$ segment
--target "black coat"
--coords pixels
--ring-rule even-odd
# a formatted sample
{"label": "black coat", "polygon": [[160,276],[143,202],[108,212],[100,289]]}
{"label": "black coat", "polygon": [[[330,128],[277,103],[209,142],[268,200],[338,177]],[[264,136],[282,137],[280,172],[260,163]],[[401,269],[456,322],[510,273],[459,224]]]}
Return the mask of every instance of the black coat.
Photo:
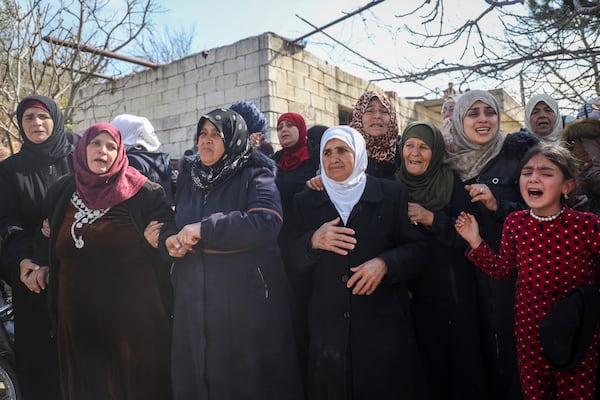
{"label": "black coat", "polygon": [[37,294],[30,291],[20,280],[19,262],[24,259],[31,259],[38,263],[47,258],[46,254],[36,254],[34,240],[42,225],[43,204],[48,188],[62,176],[72,172],[72,154],[73,144],[80,138],[75,135],[65,134],[69,142],[63,151],[70,153],[60,158],[46,157],[32,160],[20,152],[13,155],[0,163],[0,234],[2,251],[0,259],[2,279],[6,280],[12,286],[15,321],[15,352],[18,375],[26,397],[51,399],[58,395],[58,376],[56,372],[56,357],[54,343],[50,337],[50,323],[47,310],[47,291]]}
{"label": "black coat", "polygon": [[398,161],[399,155],[397,152],[396,161],[394,162],[382,161],[369,157],[368,160],[368,164],[366,172],[367,174],[378,178],[395,179],[394,175],[396,170],[399,165]]}
{"label": "black coat", "polygon": [[[516,341],[514,337],[514,305],[516,293],[516,270],[505,280],[500,281],[477,269],[476,273],[478,284],[482,343],[490,394],[492,399],[505,400],[513,400],[521,398],[520,383],[518,377],[516,354]],[[510,212],[524,209],[527,207],[521,196],[518,184],[521,160],[527,150],[540,141],[534,136],[524,131],[507,135],[500,153],[488,162],[477,177],[464,183],[475,183],[486,184],[492,192],[498,203],[498,212],[490,212],[482,204],[478,204],[478,219],[481,235],[494,250],[498,252],[504,220]]]}
{"label": "black coat", "polygon": [[477,209],[473,204],[459,177],[455,174],[450,202],[442,210],[434,211],[434,219],[431,226],[418,225],[418,229],[428,238],[428,248],[431,258],[411,288],[413,316],[421,357],[424,363],[431,400],[485,400],[487,396],[479,336],[477,282],[474,267],[463,254],[469,245],[455,231],[455,219],[462,210],[478,216]]}
{"label": "black coat", "polygon": [[[318,171],[318,160],[310,159],[306,160],[295,169],[288,171],[284,171],[280,169],[276,169],[276,183],[281,199],[284,218],[292,206],[293,198],[295,194],[306,189],[306,181],[316,176]],[[283,153],[282,149],[273,155],[273,159],[276,163]]]}
{"label": "black coat", "polygon": [[[403,184],[389,180],[368,177],[364,193],[351,212],[346,226],[356,231],[357,246],[347,257],[311,248],[311,236],[322,224],[339,216],[325,191],[305,191],[295,196],[294,239],[288,250],[294,268],[309,270],[312,275],[312,289],[308,314],[309,327],[308,396],[311,400],[324,399],[415,399],[419,390],[415,339],[409,309],[408,282],[416,277],[425,261],[425,250],[421,235],[407,220],[407,190]],[[354,296],[345,285],[351,274],[349,269],[375,257],[384,258],[389,272],[372,295]]]}

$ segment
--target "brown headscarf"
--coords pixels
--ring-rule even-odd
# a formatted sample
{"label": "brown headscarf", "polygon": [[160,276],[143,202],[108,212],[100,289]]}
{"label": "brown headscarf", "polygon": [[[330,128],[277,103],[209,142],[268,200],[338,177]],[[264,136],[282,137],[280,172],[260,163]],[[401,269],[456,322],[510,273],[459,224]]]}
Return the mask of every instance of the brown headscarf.
{"label": "brown headscarf", "polygon": [[[360,132],[365,140],[368,157],[380,161],[395,162],[396,148],[396,144],[399,133],[395,109],[392,103],[384,93],[378,90],[367,90],[361,95],[356,104],[354,109],[350,126]],[[362,120],[366,110],[370,102],[373,98],[379,99],[390,115],[390,119],[386,133],[382,136],[374,137],[367,134],[364,130]]]}
{"label": "brown headscarf", "polygon": [[[80,198],[89,209],[99,210],[112,207],[134,196],[146,182],[148,178],[132,167],[129,164],[119,130],[114,126],[108,123],[97,123],[87,129],[76,147],[74,155],[74,165],[76,188]],[[102,132],[107,132],[118,145],[118,153],[111,168],[106,173],[98,174],[91,172],[87,164],[86,148],[91,141]]]}

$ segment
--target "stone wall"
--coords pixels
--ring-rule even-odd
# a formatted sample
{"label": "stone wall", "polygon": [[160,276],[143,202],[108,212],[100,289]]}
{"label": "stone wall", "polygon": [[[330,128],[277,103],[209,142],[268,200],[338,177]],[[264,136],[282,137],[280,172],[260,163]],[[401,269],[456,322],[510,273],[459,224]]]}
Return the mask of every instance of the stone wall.
{"label": "stone wall", "polygon": [[[191,146],[197,122],[202,114],[218,107],[227,107],[237,100],[248,100],[254,102],[267,117],[270,125],[270,140],[277,147],[276,123],[279,115],[290,110],[304,115],[308,125],[321,124],[330,126],[340,123],[339,116],[341,110],[351,113],[356,101],[363,91],[375,85],[370,82],[347,73],[273,33],[265,33],[226,46],[199,53],[157,68],[135,73],[113,82],[88,88],[82,94],[83,99],[95,94],[92,102],[75,114],[74,122],[76,131],[81,133],[92,123],[110,120],[119,114],[126,113],[145,116],[151,120],[163,145],[162,150],[170,153],[176,159]],[[418,107],[415,103],[392,94],[396,105],[401,130],[410,120],[423,119],[438,122],[440,116],[423,107]]]}

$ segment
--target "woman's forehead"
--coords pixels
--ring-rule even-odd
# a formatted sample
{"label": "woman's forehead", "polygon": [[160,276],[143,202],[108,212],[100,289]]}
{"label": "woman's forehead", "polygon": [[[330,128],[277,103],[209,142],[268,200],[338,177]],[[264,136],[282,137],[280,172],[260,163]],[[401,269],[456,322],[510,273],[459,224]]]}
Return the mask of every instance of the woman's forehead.
{"label": "woman's forehead", "polygon": [[344,147],[350,147],[350,145],[345,141],[340,138],[336,137],[329,139],[325,144],[324,148],[337,147],[343,146]]}
{"label": "woman's forehead", "polygon": [[494,107],[480,100],[476,100],[469,108],[470,109],[488,108],[492,108]]}

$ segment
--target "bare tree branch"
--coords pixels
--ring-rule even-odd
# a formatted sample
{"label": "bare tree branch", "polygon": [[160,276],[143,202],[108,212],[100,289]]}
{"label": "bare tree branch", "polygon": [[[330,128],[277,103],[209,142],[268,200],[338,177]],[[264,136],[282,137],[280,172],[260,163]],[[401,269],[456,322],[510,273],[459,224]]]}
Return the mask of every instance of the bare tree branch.
{"label": "bare tree branch", "polygon": [[[151,17],[158,9],[156,0],[62,0],[58,6],[37,0],[29,0],[25,6],[18,0],[0,0],[3,6],[0,10],[0,85],[0,129],[17,140],[15,114],[16,106],[25,95],[32,93],[45,94],[59,102],[68,124],[76,109],[84,107],[91,99],[78,96],[82,88],[100,81],[111,71],[115,73],[124,64],[102,55],[81,51],[87,45],[110,51],[126,50],[148,29]],[[49,43],[42,40],[46,35],[80,44],[74,48],[63,47],[55,43]],[[115,1],[123,2],[123,7],[115,7]],[[128,73],[132,66],[127,66]]]}

